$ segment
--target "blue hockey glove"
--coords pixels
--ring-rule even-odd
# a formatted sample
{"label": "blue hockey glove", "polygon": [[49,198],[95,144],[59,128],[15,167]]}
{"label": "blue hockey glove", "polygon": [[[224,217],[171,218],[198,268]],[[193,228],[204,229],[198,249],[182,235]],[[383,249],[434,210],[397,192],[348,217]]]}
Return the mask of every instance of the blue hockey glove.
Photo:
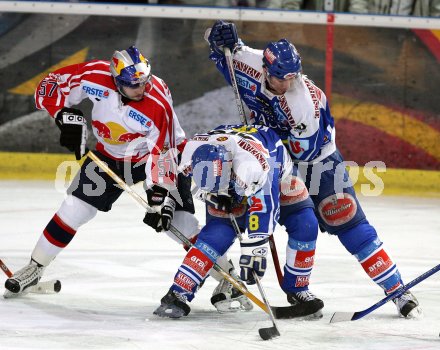
{"label": "blue hockey glove", "polygon": [[165,231],[169,231],[174,214],[176,203],[174,199],[169,195],[169,191],[157,185],[152,185],[154,186],[147,190],[147,198],[148,204],[157,212],[147,212],[143,220],[143,222],[154,229],[158,232]]}
{"label": "blue hockey glove", "polygon": [[239,263],[241,268],[240,276],[243,281],[250,285],[256,283],[253,274],[254,270],[259,278],[263,277],[266,270],[267,263],[266,258],[268,250],[269,244],[268,245],[269,238],[245,238],[240,242],[241,250],[241,254]]}
{"label": "blue hockey glove", "polygon": [[232,51],[238,42],[238,37],[235,24],[226,22],[221,20],[217,20],[211,29],[211,30],[207,39],[212,50],[219,54],[224,55],[222,47],[228,47]]}

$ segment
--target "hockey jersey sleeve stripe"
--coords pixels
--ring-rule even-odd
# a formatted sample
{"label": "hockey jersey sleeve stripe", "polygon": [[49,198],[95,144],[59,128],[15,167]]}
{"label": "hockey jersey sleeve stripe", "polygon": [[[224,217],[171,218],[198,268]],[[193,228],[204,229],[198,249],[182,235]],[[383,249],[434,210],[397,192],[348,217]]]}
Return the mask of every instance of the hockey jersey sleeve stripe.
{"label": "hockey jersey sleeve stripe", "polygon": [[77,75],[72,75],[66,82],[66,84],[60,84],[60,86],[64,87],[65,85],[67,86],[71,86],[76,83],[80,83],[82,79],[83,81],[84,76],[92,74],[99,74],[107,76],[111,76],[111,73],[107,71],[99,70],[90,70],[92,71],[87,71],[81,74]]}
{"label": "hockey jersey sleeve stripe", "polygon": [[[175,146],[174,133],[172,123],[172,118],[171,120],[172,113],[170,105],[167,106],[167,101],[163,101],[164,103],[157,98],[151,94],[150,93],[147,97],[155,102],[163,109],[165,113],[168,132],[170,144],[170,148],[174,148]],[[159,145],[163,145],[165,141],[164,135],[165,134],[161,135],[157,143]]]}

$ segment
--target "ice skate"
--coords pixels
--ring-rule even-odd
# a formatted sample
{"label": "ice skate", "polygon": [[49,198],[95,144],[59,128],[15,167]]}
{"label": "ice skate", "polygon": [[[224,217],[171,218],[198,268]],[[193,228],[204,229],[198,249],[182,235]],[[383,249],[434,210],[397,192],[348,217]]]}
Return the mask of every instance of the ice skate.
{"label": "ice skate", "polygon": [[[226,279],[222,279],[214,290],[211,299],[211,303],[216,307],[217,311],[221,313],[232,312],[236,312],[241,310],[245,311],[249,311],[253,309],[253,305],[249,299],[242,293],[237,289],[228,281]],[[229,260],[230,267],[229,274],[236,280],[242,283],[240,277],[236,274],[235,269],[231,261]]]}
{"label": "ice skate", "polygon": [[217,311],[221,313],[232,312],[236,312],[241,310],[248,311],[253,310],[253,305],[248,298],[237,289],[229,282],[223,279],[215,289],[211,298],[211,303],[216,307]]}
{"label": "ice skate", "polygon": [[161,304],[153,313],[161,317],[166,317],[176,319],[189,314],[191,309],[186,303],[186,299],[177,292],[170,289],[166,295],[161,299]]}
{"label": "ice skate", "polygon": [[13,276],[5,281],[5,286],[6,290],[4,294],[4,298],[8,298],[15,297],[27,293],[27,289],[32,286],[36,285],[39,281],[42,275],[45,268],[41,265],[37,263],[32,259],[29,264],[16,272]]}
{"label": "ice skate", "polygon": [[393,299],[394,304],[396,305],[399,316],[406,318],[417,318],[422,316],[422,311],[416,298],[410,291],[407,291],[398,298]]}
{"label": "ice skate", "polygon": [[306,290],[299,292],[291,293],[287,293],[287,301],[298,308],[299,317],[311,316],[309,318],[322,318],[323,315],[321,310],[324,306],[323,301],[315,296],[310,290]]}

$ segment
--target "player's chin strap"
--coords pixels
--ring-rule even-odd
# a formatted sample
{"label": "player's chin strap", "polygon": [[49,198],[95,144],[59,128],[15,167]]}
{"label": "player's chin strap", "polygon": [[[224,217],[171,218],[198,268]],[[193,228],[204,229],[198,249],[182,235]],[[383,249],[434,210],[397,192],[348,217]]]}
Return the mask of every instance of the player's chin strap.
{"label": "player's chin strap", "polygon": [[[122,180],[119,176],[110,169],[105,162],[101,161],[92,151],[88,151],[88,156],[124,190],[145,209],[149,212],[153,210],[148,204],[146,200],[142,197]],[[269,314],[271,311],[266,304],[248,290],[245,285],[237,281],[229,274],[222,269],[216,262],[213,267],[220,274],[237,289],[245,295],[264,311]],[[192,248],[193,243],[177,229],[172,224],[169,231],[185,245]]]}
{"label": "player's chin strap", "polygon": [[[244,125],[248,125],[247,119],[245,113],[243,102],[240,96],[236,79],[235,75],[235,71],[233,65],[233,59],[231,51],[228,47],[224,47],[224,51],[232,88],[233,88],[235,100],[241,121]],[[278,281],[280,286],[282,287],[283,278],[283,274],[280,265],[277,251],[275,241],[272,234],[269,238],[269,242],[271,253],[273,259]]]}

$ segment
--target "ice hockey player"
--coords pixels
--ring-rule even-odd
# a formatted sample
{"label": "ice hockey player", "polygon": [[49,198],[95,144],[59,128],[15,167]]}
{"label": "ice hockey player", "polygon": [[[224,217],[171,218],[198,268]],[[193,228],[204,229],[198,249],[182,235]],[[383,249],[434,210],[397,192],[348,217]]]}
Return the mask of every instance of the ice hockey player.
{"label": "ice hockey player", "polygon": [[[152,74],[150,62],[132,45],[127,50],[115,51],[110,61],[96,60],[64,67],[51,73],[40,82],[35,93],[36,107],[48,111],[61,132],[60,143],[74,153],[78,161],[86,154],[87,122],[81,110],[71,107],[86,99],[93,103],[91,122],[97,142],[95,154],[129,184],[145,181],[149,205],[156,208],[158,213],[146,213],[144,222],[158,231],[168,230],[171,222],[183,233],[189,237],[198,233],[198,220],[193,216],[194,210],[190,188],[192,183],[184,175],[177,179],[177,149],[181,151],[186,143],[185,135],[174,112],[171,93],[164,81]],[[12,297],[22,294],[30,286],[37,284],[47,266],[71,242],[79,228],[92,219],[98,211],[108,212],[123,190],[106,174],[101,172],[91,159],[87,158],[68,190],[68,194],[58,210],[44,229],[31,255],[31,262],[5,281],[5,297]]]}
{"label": "ice hockey player", "polygon": [[[292,43],[285,39],[268,43],[264,50],[253,49],[245,45],[238,37],[235,24],[217,20],[212,28],[208,29],[205,35],[211,50],[210,57],[230,84],[230,79],[223,48],[228,46],[233,52],[234,67],[241,97],[250,110],[250,122],[268,126],[276,131],[289,151],[290,155],[294,162],[301,162],[307,172],[306,186],[315,205],[315,210],[321,229],[337,236],[348,252],[354,255],[370,278],[388,294],[402,288],[404,284],[397,266],[386,251],[373,226],[368,222],[354,191],[345,168],[343,158],[336,146],[334,121],[325,95],[302,71],[301,57]],[[397,307],[399,315],[408,318],[420,315],[421,311],[418,301],[411,292],[407,291],[400,297],[393,300]],[[296,249],[293,238],[288,244],[290,248]],[[286,273],[290,270],[288,262],[285,268]]]}
{"label": "ice hockey player", "polygon": [[162,317],[179,318],[189,314],[190,308],[186,302],[192,300],[197,290],[219,257],[224,255],[237,237],[228,214],[233,213],[241,230],[247,229],[247,234],[240,244],[242,252],[240,259],[241,279],[250,284],[255,283],[252,272],[255,271],[259,277],[263,277],[266,269],[266,257],[268,249],[268,237],[273,233],[279,213],[280,181],[289,177],[293,167],[285,148],[276,134],[269,127],[237,126],[221,126],[205,134],[197,134],[188,142],[182,155],[182,159],[179,169],[186,175],[191,175],[199,191],[199,196],[206,201],[206,225],[202,228],[194,245],[188,252],[175,275],[173,284],[154,313]]}

